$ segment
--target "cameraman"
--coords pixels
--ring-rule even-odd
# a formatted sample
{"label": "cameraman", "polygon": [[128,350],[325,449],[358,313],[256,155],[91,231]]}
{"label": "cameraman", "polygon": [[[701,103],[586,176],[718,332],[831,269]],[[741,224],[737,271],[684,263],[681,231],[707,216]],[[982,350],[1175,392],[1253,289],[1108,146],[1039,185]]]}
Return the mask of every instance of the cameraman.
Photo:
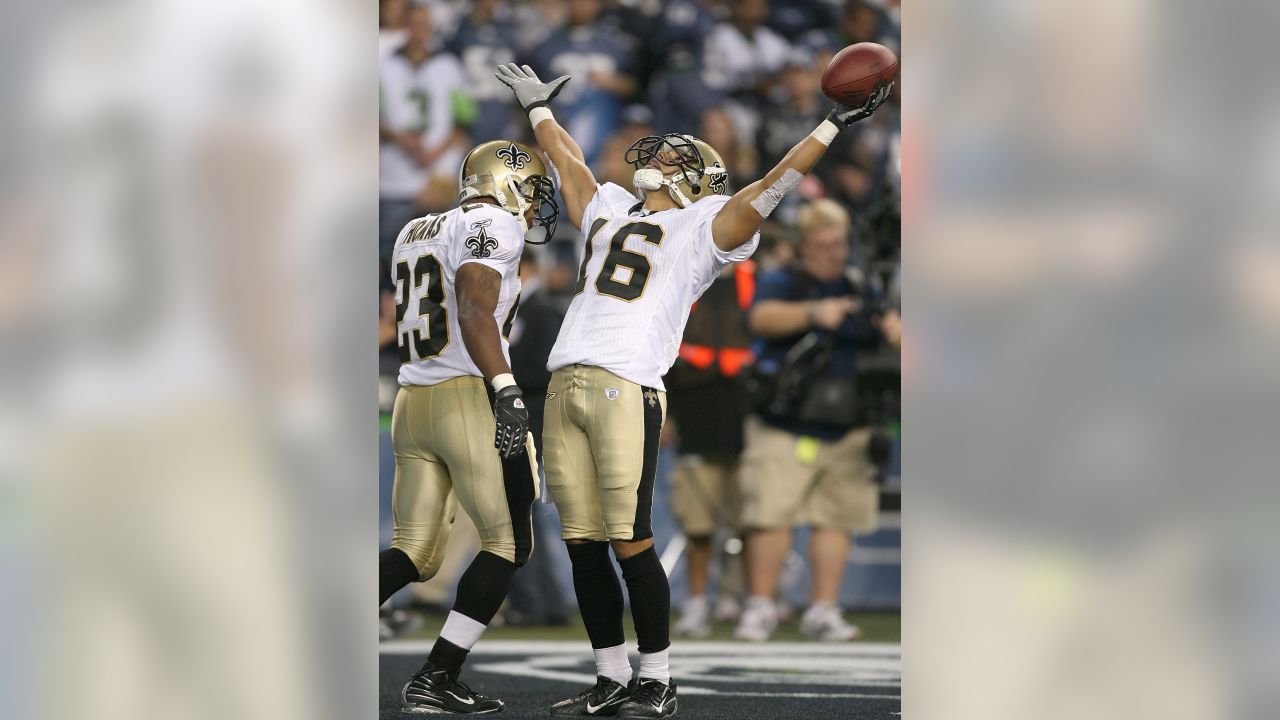
{"label": "cameraman", "polygon": [[867,412],[857,401],[857,354],[900,343],[900,322],[897,312],[872,313],[872,303],[849,269],[849,215],[840,204],[823,198],[800,208],[798,265],[762,276],[748,320],[750,330],[758,336],[756,372],[766,379],[768,391],[756,396],[759,417],[749,417],[740,478],[744,504],[741,523],[749,531],[746,548],[749,601],[735,635],[746,640],[766,640],[779,622],[774,597],[782,564],[789,551],[795,526],[810,525],[811,602],[800,624],[804,634],[823,640],[847,640],[857,635],[857,629],[844,621],[836,602],[853,534],[875,529],[879,501],[875,467],[869,456],[871,434]]}

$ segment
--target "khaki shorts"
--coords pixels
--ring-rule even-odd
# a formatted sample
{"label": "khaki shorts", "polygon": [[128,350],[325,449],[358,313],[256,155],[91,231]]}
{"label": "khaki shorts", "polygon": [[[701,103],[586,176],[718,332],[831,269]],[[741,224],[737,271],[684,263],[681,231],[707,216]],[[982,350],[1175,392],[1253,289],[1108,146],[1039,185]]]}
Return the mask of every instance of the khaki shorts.
{"label": "khaki shorts", "polygon": [[496,427],[484,380],[466,375],[431,386],[412,386],[399,389],[393,409],[392,440],[396,461],[393,497],[395,526],[392,544],[411,558],[425,581],[438,571],[456,508],[459,504],[477,526],[482,549],[522,566],[533,550],[531,507],[538,494],[536,457],[531,435],[526,437],[526,454],[503,460],[493,445]]}
{"label": "khaki shorts", "polygon": [[694,455],[681,455],[670,475],[671,493],[670,499],[671,509],[685,535],[694,538],[711,536],[721,527],[737,528],[741,503],[738,482],[738,459],[710,458]]}
{"label": "khaki shorts", "polygon": [[753,529],[778,529],[807,525],[865,533],[876,528],[880,491],[874,482],[875,468],[867,457],[870,429],[853,430],[839,440],[827,442],[801,438],[751,417],[747,421],[744,453],[740,475],[743,498],[742,526]]}
{"label": "khaki shorts", "polygon": [[553,371],[546,398],[543,449],[548,489],[560,515],[564,539],[613,540],[638,540],[652,537],[651,506],[661,427],[665,417],[666,393],[629,382],[599,367],[573,365]]}

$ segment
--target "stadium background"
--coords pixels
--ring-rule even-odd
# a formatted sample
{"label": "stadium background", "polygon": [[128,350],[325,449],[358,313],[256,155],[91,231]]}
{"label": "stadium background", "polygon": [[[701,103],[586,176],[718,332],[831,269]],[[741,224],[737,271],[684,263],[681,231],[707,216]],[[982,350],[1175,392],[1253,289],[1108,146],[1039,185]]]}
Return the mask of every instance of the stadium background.
{"label": "stadium background", "polygon": [[[460,153],[474,144],[503,136],[533,142],[528,124],[505,88],[492,77],[494,67],[505,62],[528,63],[545,78],[567,73],[575,77],[556,104],[557,117],[578,139],[598,179],[631,188],[630,168],[622,162],[623,151],[635,138],[657,132],[691,132],[711,142],[724,156],[734,184],[757,178],[815,126],[831,105],[818,91],[818,77],[834,51],[854,42],[873,41],[899,49],[899,4],[891,0],[842,2],[741,0],[737,2],[550,0],[523,3],[384,0],[380,4],[381,110],[396,102],[394,82],[386,82],[388,64],[414,33],[425,34],[437,78],[448,86],[449,113],[431,115],[428,100],[420,97],[424,124],[446,116],[450,127],[429,129],[423,136],[445,140],[423,149],[429,159],[418,176],[388,178],[386,155],[405,152],[384,138],[379,241],[384,257],[400,227],[410,218],[453,206]],[[896,304],[900,271],[900,114],[897,93],[874,117],[842,134],[819,166],[766,223],[756,258],[763,271],[785,265],[793,255],[795,209],[806,199],[829,196],[844,205],[851,217],[852,260],[882,297]],[[897,642],[900,601],[900,441],[895,432],[893,458],[884,477],[879,531],[855,538],[839,601],[868,639]],[[390,490],[394,468],[389,435],[389,415],[398,364],[393,330],[387,331],[394,304],[385,266],[379,268],[382,283],[380,485],[382,544],[390,542]],[[657,547],[672,579],[673,608],[678,608],[686,590],[680,551],[684,544],[667,505],[667,480],[676,449],[664,445],[655,488],[654,523]],[[477,546],[461,512],[446,567],[432,583],[412,586],[391,601],[398,607],[447,609],[456,578]],[[563,220],[551,245],[535,250],[540,284],[566,304],[580,258],[581,235]],[[538,504],[539,562],[549,563],[567,613],[576,612],[569,571],[553,506]],[[784,570],[780,600],[802,609],[808,587],[804,530],[800,530]],[[429,637],[439,621],[429,611],[425,626],[413,617],[407,635]],[[529,618],[509,603],[501,616],[521,625]],[[719,626],[714,637],[728,639],[732,626]],[[535,607],[533,618],[559,614]],[[740,551],[740,544],[729,540],[728,551]]]}

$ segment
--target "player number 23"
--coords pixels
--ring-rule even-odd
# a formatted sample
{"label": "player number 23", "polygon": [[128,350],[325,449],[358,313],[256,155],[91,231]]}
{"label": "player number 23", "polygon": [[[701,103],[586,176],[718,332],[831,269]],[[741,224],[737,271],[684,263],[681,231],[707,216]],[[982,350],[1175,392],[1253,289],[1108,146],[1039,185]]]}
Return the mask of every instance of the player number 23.
{"label": "player number 23", "polygon": [[[411,267],[408,260],[402,260],[395,266],[395,277],[398,288],[398,299],[396,310],[399,356],[401,363],[437,356],[449,343],[446,307],[444,303],[443,273],[440,262],[431,254],[419,255]],[[426,288],[421,294],[418,306],[418,316],[405,323],[405,317],[410,302],[411,290],[420,289],[425,280]],[[423,336],[421,326],[414,327],[419,318],[426,318],[427,335]]]}
{"label": "player number 23", "polygon": [[[626,240],[634,236],[654,245],[659,245],[663,241],[664,231],[660,226],[645,222],[632,222],[620,228],[610,241],[609,252],[596,279],[595,286],[598,293],[630,302],[642,296],[651,268],[649,259],[641,253],[625,249]],[[592,256],[594,236],[608,221],[601,218],[595,220],[589,232],[576,290],[579,294],[585,289],[587,280],[587,268]],[[626,268],[625,280],[618,280],[619,268]]]}

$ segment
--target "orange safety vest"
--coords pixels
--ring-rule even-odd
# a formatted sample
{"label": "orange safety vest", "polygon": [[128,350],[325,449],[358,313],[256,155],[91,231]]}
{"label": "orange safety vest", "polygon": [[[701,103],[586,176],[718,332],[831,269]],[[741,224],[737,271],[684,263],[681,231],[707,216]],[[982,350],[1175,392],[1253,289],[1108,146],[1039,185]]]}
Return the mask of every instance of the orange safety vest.
{"label": "orange safety vest", "polygon": [[[754,355],[749,348],[726,347],[718,349],[712,347],[688,343],[682,343],[679,350],[679,357],[696,369],[706,369],[718,360],[721,374],[727,377],[737,376],[743,367],[754,359]],[[735,270],[735,282],[739,307],[745,311],[751,306],[755,291],[755,263],[749,259],[738,264]],[[696,301],[690,311],[696,310]]]}

